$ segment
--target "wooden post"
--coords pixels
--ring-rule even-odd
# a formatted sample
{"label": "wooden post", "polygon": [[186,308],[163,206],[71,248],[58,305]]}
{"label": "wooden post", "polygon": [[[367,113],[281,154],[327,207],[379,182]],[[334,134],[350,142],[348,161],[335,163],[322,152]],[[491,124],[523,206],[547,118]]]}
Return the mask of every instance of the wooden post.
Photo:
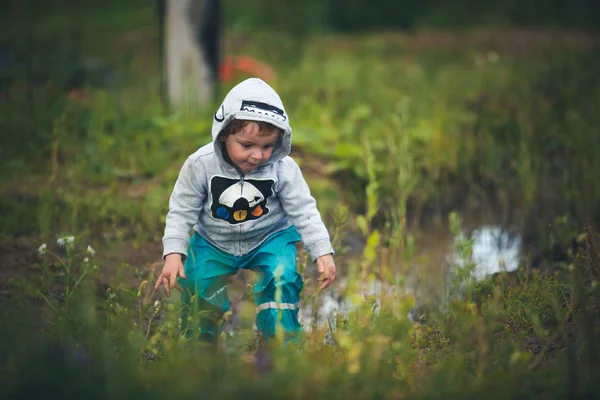
{"label": "wooden post", "polygon": [[164,4],[163,10],[164,14],[164,47],[162,64],[167,70],[162,71],[166,86],[166,95],[169,105],[176,110],[185,110],[192,111],[208,103],[212,98],[216,87],[215,58],[214,50],[207,47],[207,43],[218,43],[218,29],[206,30],[206,24],[218,27],[218,13],[214,16],[216,0],[163,0]]}

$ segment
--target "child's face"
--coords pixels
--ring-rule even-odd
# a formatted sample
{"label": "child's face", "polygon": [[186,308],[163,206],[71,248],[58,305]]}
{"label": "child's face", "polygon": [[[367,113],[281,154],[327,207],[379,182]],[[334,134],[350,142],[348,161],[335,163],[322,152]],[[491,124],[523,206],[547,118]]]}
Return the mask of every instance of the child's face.
{"label": "child's face", "polygon": [[235,134],[232,134],[221,140],[224,141],[228,154],[231,160],[244,175],[268,161],[271,156],[280,134],[278,130],[261,132],[258,124],[254,122],[250,122]]}

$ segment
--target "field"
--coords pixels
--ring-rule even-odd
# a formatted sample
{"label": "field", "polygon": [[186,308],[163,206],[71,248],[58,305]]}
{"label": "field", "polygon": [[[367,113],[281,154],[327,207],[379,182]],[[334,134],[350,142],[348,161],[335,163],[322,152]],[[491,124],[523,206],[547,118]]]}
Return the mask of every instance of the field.
{"label": "field", "polygon": [[599,253],[595,245],[600,219],[600,127],[600,42],[596,33],[559,28],[514,28],[416,29],[410,33],[312,34],[287,35],[233,26],[224,37],[225,56],[249,55],[265,63],[276,73],[268,81],[282,96],[293,126],[293,155],[302,168],[334,240],[339,277],[334,286],[321,294],[316,288],[317,271],[301,251],[298,264],[306,283],[302,296],[304,332],[299,343],[261,347],[253,328],[252,275],[242,273],[231,281],[231,307],[216,351],[180,335],[179,293],[168,298],[151,290],[162,265],[162,236],[169,195],[184,159],[209,140],[212,115],[221,96],[245,76],[242,72],[220,86],[218,100],[204,109],[169,114],[160,102],[156,27],[152,7],[108,8],[4,19],[0,51],[0,131],[0,211],[1,394],[16,397],[185,398],[194,397],[329,398],[591,398],[600,391]]}

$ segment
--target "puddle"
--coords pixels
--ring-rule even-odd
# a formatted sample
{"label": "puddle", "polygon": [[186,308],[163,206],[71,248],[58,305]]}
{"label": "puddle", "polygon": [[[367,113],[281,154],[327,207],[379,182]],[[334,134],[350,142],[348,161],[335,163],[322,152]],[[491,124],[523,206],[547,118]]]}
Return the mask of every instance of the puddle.
{"label": "puddle", "polygon": [[[521,250],[521,234],[510,232],[496,225],[486,225],[472,231],[471,236],[474,242],[472,248],[472,259],[476,265],[473,275],[475,279],[479,280],[502,271],[516,271],[519,266]],[[304,330],[308,332],[312,331],[315,327],[320,328],[335,324],[335,318],[338,313],[344,316],[349,315],[353,308],[352,302],[343,297],[347,287],[347,278],[342,278],[332,287],[319,295],[316,310],[313,300],[306,301],[301,308],[299,317]],[[400,290],[415,293],[419,293],[419,288],[411,287],[410,282],[419,281],[415,277],[407,276],[405,285],[393,285],[379,281],[359,284],[359,293],[361,297],[366,295],[375,297],[375,301],[378,306],[382,294],[399,294]],[[452,243],[449,242],[445,268],[449,268],[462,262],[453,249]],[[418,274],[421,267],[417,266],[407,273]],[[415,322],[415,316],[410,313],[408,317]],[[419,294],[415,302],[420,303]],[[375,313],[379,310],[377,306]]]}
{"label": "puddle", "polygon": [[[471,237],[474,241],[472,248],[472,259],[476,266],[473,272],[474,278],[480,280],[488,276],[504,271],[514,271],[518,269],[520,261],[521,247],[521,236],[517,233],[510,233],[499,226],[483,226],[473,231]],[[449,262],[461,263],[460,257],[457,254],[449,255]]]}
{"label": "puddle", "polygon": [[[433,304],[444,303],[449,297],[460,296],[460,293],[453,293],[448,291],[448,282],[453,266],[462,262],[454,250],[453,238],[445,238],[440,240],[436,239],[422,246],[421,253],[429,256],[428,260],[415,257],[405,276],[398,275],[396,284],[374,280],[367,282],[352,282],[358,288],[353,290],[352,296],[372,297],[373,305],[372,312],[378,314],[381,303],[381,298],[385,296],[399,297],[403,292],[415,295],[416,308],[406,315],[411,321],[416,322],[422,317],[421,307],[427,303]],[[473,275],[478,280],[501,271],[515,271],[519,265],[522,239],[518,233],[513,233],[494,225],[484,225],[472,231],[471,236],[473,240],[472,259],[476,265]],[[333,286],[311,298],[316,288],[311,288],[311,291],[305,292],[299,314],[299,319],[304,331],[308,332],[330,326],[335,331],[336,315],[349,316],[356,306],[349,298],[348,278],[344,276],[338,278]],[[241,323],[236,308],[237,301],[232,299],[232,316],[224,330],[233,335],[236,328]],[[437,284],[432,281],[439,278],[442,280]],[[330,335],[326,335],[325,341],[331,340]]]}
{"label": "puddle", "polygon": [[[351,301],[345,298],[343,294],[347,288],[347,278],[341,278],[334,286],[320,294],[317,299],[317,307],[316,311],[314,307],[315,301],[310,299],[304,303],[299,312],[299,320],[303,327],[303,330],[309,332],[315,328],[320,328],[329,324],[335,327],[335,317],[339,314],[347,317],[354,307]],[[376,280],[366,283],[359,283],[359,295],[364,298],[364,296],[372,296],[373,300],[373,312],[377,314],[381,305],[381,299],[382,295],[390,296],[400,295],[401,284],[393,285]]]}

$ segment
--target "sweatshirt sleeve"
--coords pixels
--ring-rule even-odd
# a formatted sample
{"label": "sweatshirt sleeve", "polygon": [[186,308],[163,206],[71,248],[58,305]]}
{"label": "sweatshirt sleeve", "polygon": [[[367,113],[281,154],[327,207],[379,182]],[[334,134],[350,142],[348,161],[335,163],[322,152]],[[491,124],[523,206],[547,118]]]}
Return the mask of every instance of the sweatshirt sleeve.
{"label": "sweatshirt sleeve", "polygon": [[169,210],[166,219],[166,223],[164,235],[162,240],[163,244],[163,260],[169,253],[179,253],[186,257],[188,244],[190,239],[190,230],[197,221],[207,192],[204,185],[200,182],[200,174],[197,168],[198,160],[191,157],[186,160],[181,169],[169,201]]}
{"label": "sweatshirt sleeve", "polygon": [[304,247],[309,254],[313,262],[319,257],[326,254],[334,254],[329,235],[318,210],[315,199],[311,195],[310,190],[303,176],[299,167],[291,157],[287,157],[281,161],[282,167],[279,172],[279,180],[277,188],[277,195],[281,203],[283,208],[291,222],[296,228],[301,236]]}

